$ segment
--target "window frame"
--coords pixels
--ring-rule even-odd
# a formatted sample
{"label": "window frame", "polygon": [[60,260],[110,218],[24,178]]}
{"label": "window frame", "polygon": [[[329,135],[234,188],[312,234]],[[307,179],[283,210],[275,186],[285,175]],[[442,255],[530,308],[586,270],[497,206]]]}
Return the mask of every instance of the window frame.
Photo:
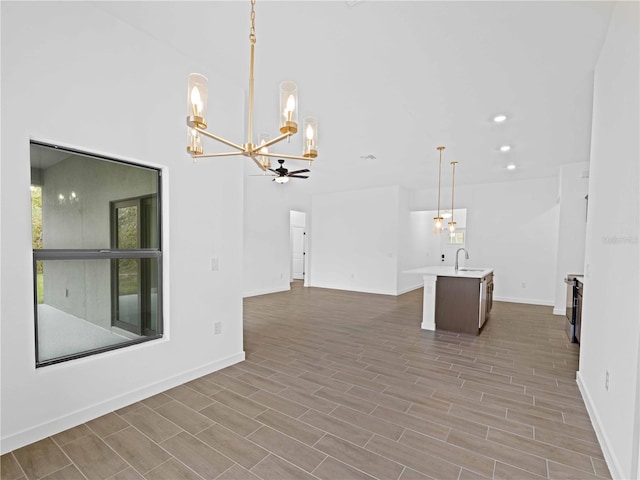
{"label": "window frame", "polygon": [[[156,195],[157,199],[157,224],[158,244],[157,248],[121,249],[114,248],[94,249],[36,249],[32,249],[34,313],[35,366],[38,368],[90,356],[164,338],[164,307],[163,267],[164,259],[162,246],[163,242],[163,214],[162,169],[156,167],[103,155],[61,146],[31,139],[30,144],[64,151],[92,159],[111,162],[154,171],[157,175]],[[37,262],[49,260],[108,260],[112,262],[119,259],[156,259],[158,271],[157,286],[157,333],[111,345],[86,350],[40,361],[38,347],[38,285]]]}

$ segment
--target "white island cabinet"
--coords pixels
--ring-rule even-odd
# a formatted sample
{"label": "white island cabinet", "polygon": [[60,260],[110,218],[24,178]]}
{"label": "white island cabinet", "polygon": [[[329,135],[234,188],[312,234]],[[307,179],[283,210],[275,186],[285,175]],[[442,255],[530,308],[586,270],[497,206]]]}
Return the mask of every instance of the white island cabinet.
{"label": "white island cabinet", "polygon": [[444,330],[474,334],[478,334],[488,316],[492,306],[493,288],[493,268],[460,268],[457,272],[454,267],[434,266],[407,270],[402,273],[422,275],[424,280],[423,311],[422,328],[428,330]]}

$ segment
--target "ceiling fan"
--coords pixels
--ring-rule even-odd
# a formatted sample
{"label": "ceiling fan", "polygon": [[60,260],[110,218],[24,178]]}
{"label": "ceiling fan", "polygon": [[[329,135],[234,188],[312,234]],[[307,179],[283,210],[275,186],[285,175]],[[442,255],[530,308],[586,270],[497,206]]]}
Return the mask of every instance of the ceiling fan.
{"label": "ceiling fan", "polygon": [[309,176],[298,174],[310,172],[310,169],[305,169],[297,170],[289,172],[287,168],[284,167],[284,159],[278,159],[279,167],[275,169],[268,168],[268,170],[278,175],[272,180],[281,184],[289,182],[289,178],[301,178],[305,179]]}

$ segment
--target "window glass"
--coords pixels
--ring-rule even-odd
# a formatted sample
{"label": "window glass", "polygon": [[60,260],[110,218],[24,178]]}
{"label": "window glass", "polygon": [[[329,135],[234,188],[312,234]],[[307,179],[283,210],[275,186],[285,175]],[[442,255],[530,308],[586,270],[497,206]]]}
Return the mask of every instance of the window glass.
{"label": "window glass", "polygon": [[162,333],[161,285],[162,253],[160,246],[160,172],[155,169],[77,151],[31,142],[32,245],[34,253],[34,273],[37,367],[161,337]]}

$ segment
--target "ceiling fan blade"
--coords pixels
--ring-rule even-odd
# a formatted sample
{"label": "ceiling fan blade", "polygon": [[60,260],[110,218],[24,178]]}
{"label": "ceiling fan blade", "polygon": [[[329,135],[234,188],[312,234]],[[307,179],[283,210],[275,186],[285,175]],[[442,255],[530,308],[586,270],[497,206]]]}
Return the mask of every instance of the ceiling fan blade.
{"label": "ceiling fan blade", "polygon": [[301,178],[305,179],[310,177],[309,176],[297,175],[288,175],[289,178]]}
{"label": "ceiling fan blade", "polygon": [[308,169],[302,169],[300,170],[292,171],[288,174],[289,176],[300,173],[306,173],[311,171]]}
{"label": "ceiling fan blade", "polygon": [[275,170],[271,168],[268,168],[266,169],[272,172],[277,174],[279,173]]}

